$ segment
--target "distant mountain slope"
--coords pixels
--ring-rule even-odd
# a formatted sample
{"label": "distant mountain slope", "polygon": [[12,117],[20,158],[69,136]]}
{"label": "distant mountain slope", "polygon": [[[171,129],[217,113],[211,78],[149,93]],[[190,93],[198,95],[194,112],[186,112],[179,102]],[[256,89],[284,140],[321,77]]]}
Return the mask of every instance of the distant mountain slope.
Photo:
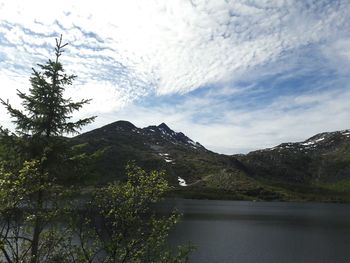
{"label": "distant mountain slope", "polygon": [[169,175],[169,179],[172,184],[178,185],[179,177],[187,183],[185,184],[190,184],[199,180],[208,174],[215,173],[225,168],[240,169],[236,167],[237,160],[225,156],[214,153],[206,149],[200,144],[192,140],[182,133],[171,130],[167,125],[163,123],[158,126],[151,126],[141,129],[126,121],[118,121],[80,135],[72,139],[73,143],[83,145],[84,151],[92,153],[98,150],[103,151],[103,155],[97,163],[96,170],[98,174],[94,179],[103,182],[109,181],[115,179],[122,178],[125,166],[129,160],[133,160],[146,169],[164,169]]}
{"label": "distant mountain slope", "polygon": [[288,200],[301,201],[305,200],[322,201],[350,201],[350,130],[320,133],[302,142],[290,143],[283,143],[275,147],[251,152],[245,155],[235,155],[231,156],[219,154],[208,150],[199,143],[194,141],[181,132],[175,132],[164,123],[157,126],[153,125],[145,128],[139,128],[127,121],[118,121],[75,137],[67,139],[78,155],[93,155],[91,162],[83,161],[80,166],[88,172],[83,179],[79,174],[71,183],[76,183],[87,186],[94,186],[125,179],[125,167],[129,161],[135,161],[138,165],[147,170],[164,170],[168,176],[168,180],[176,196],[196,198],[257,200]]}
{"label": "distant mountain slope", "polygon": [[318,134],[302,142],[292,143],[284,143],[272,148],[251,152],[246,155],[235,156],[249,169],[252,176],[256,178],[261,178],[269,180],[293,183],[299,183],[316,185],[329,184],[335,183],[344,180],[350,180],[350,130],[343,130],[345,131],[327,132]]}
{"label": "distant mountain slope", "polygon": [[94,171],[90,177],[85,180],[84,184],[103,184],[110,181],[124,179],[124,170],[127,163],[132,160],[147,170],[157,169],[166,171],[170,183],[179,195],[197,198],[265,200],[321,200],[325,201],[350,200],[350,130],[317,134],[303,142],[293,143],[284,143],[272,148],[255,151],[245,155],[239,155],[229,156],[215,153],[208,150],[199,143],[192,140],[182,133],[173,131],[164,123],[157,126],[149,126],[145,128],[139,128],[126,121],[118,121],[70,139],[74,146],[78,146],[85,152],[91,154],[99,153],[100,157],[94,165]]}

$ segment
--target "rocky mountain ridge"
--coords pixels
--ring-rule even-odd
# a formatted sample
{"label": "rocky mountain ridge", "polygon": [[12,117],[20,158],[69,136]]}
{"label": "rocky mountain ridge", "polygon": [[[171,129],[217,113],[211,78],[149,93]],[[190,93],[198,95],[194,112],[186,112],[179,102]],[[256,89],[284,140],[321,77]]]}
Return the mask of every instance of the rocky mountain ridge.
{"label": "rocky mountain ridge", "polygon": [[350,130],[342,130],[344,131],[326,132],[318,134],[302,142],[290,143],[284,143],[272,148],[265,149],[251,152],[246,155],[236,156],[250,171],[252,176],[262,178],[266,180],[276,180],[281,182],[296,183],[319,185],[330,183],[335,183],[344,180],[350,180]]}
{"label": "rocky mountain ridge", "polygon": [[350,137],[350,130],[341,130],[343,131],[327,132],[317,134],[306,140],[302,142],[288,143],[283,143],[279,145],[272,148],[262,149],[257,151],[270,151],[277,150],[292,149],[295,151],[301,151],[306,153],[310,152],[330,150],[345,140],[348,140]]}
{"label": "rocky mountain ridge", "polygon": [[164,123],[157,126],[153,125],[145,128],[138,128],[131,123],[126,121],[118,121],[80,135],[71,139],[74,145],[83,145],[84,150],[91,154],[97,151],[103,151],[103,155],[97,165],[97,170],[102,170],[104,175],[98,176],[101,182],[121,177],[127,162],[134,159],[139,165],[148,169],[160,169],[168,172],[170,181],[176,184],[181,181],[183,185],[197,181],[209,172],[218,171],[227,165],[232,161],[228,157],[214,153],[208,150],[199,143],[194,141],[181,132],[176,132],[171,129]]}
{"label": "rocky mountain ridge", "polygon": [[[175,132],[164,123],[143,128],[139,128],[127,121],[118,121],[72,138],[72,144],[79,145],[87,154],[102,153],[95,166],[95,172],[86,183],[89,184],[104,183],[114,180],[123,180],[124,168],[128,161],[133,160],[138,164],[148,170],[154,169],[167,171],[169,183],[185,196],[210,198],[280,200],[317,199],[327,191],[330,200],[339,192],[350,192],[350,130],[335,132],[320,133],[302,142],[292,143],[283,143],[275,147],[251,152],[245,155],[235,155],[231,156],[218,154],[208,150],[199,143],[194,141],[181,132]],[[295,193],[299,188],[303,191],[312,193],[316,192],[316,197],[309,198],[307,193]]]}

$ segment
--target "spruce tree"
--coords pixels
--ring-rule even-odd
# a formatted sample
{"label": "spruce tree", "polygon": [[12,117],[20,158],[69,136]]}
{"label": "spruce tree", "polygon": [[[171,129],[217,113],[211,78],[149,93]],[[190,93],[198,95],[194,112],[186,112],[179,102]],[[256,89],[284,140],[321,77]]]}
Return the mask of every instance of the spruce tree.
{"label": "spruce tree", "polygon": [[16,130],[18,134],[36,137],[40,137],[44,136],[48,138],[52,136],[60,136],[64,134],[76,133],[84,126],[92,122],[95,117],[86,118],[74,122],[70,121],[73,112],[80,109],[84,105],[90,102],[89,98],[78,102],[74,102],[69,98],[67,99],[63,97],[65,89],[68,85],[72,85],[72,81],[76,78],[76,75],[70,75],[66,74],[59,59],[68,43],[62,45],[62,36],[58,39],[56,39],[55,56],[54,60],[49,59],[45,65],[39,64],[40,72],[33,68],[32,78],[30,78],[31,86],[28,95],[18,90],[18,96],[21,98],[24,111],[13,108],[8,101],[0,99],[1,103],[5,106],[16,124]]}
{"label": "spruce tree", "polygon": [[[15,109],[8,101],[0,99],[15,123],[16,131],[13,135],[15,139],[15,146],[19,149],[15,152],[21,157],[15,156],[16,164],[11,164],[11,160],[2,165],[0,186],[3,190],[15,188],[19,191],[17,195],[22,198],[17,203],[9,202],[13,207],[3,207],[4,212],[23,204],[24,199],[28,201],[25,205],[32,211],[31,218],[33,226],[30,236],[22,240],[30,243],[27,255],[20,255],[32,263],[39,263],[39,247],[41,236],[45,225],[57,211],[53,209],[53,200],[49,202],[51,214],[46,213],[48,202],[58,188],[56,183],[60,181],[62,161],[65,157],[67,149],[62,136],[76,133],[84,126],[92,122],[95,117],[84,118],[76,121],[72,121],[72,113],[78,110],[91,100],[86,99],[76,102],[64,97],[64,92],[67,86],[71,85],[76,76],[66,74],[60,60],[65,48],[68,44],[62,42],[62,34],[56,41],[54,60],[49,59],[45,64],[38,64],[39,70],[34,69],[30,79],[31,87],[28,94],[16,90],[24,110]],[[10,256],[4,246],[0,244],[0,248],[7,260]],[[9,137],[8,132],[2,131],[2,137]],[[3,192],[3,197],[10,197]],[[19,255],[14,255],[18,259]]]}

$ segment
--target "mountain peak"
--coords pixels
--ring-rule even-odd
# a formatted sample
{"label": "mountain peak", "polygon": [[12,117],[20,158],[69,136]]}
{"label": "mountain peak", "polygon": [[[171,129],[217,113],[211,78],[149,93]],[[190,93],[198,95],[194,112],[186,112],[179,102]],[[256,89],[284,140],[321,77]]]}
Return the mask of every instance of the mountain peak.
{"label": "mountain peak", "polygon": [[128,131],[133,129],[137,127],[136,126],[130,122],[128,121],[123,120],[119,120],[119,121],[114,122],[105,126],[109,128],[109,127],[118,129],[119,130],[123,130]]}
{"label": "mountain peak", "polygon": [[159,125],[157,126],[160,128],[170,128],[163,122]]}
{"label": "mountain peak", "polygon": [[161,124],[157,126],[160,130],[164,130],[166,132],[170,134],[174,133],[173,129],[172,131],[164,122],[162,123]]}

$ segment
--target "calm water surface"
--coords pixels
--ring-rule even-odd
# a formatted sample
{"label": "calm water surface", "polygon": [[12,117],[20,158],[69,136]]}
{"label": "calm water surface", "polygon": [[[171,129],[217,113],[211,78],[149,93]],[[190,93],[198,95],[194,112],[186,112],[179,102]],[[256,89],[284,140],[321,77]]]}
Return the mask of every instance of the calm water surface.
{"label": "calm water surface", "polygon": [[161,209],[167,210],[174,206],[185,215],[183,219],[171,235],[171,243],[178,244],[190,241],[197,246],[197,250],[192,253],[189,262],[193,263],[216,262],[260,262],[278,263],[289,262],[326,263],[350,262],[350,204],[312,204],[268,202],[224,201],[192,200],[175,199],[177,200],[169,200],[163,204]]}

